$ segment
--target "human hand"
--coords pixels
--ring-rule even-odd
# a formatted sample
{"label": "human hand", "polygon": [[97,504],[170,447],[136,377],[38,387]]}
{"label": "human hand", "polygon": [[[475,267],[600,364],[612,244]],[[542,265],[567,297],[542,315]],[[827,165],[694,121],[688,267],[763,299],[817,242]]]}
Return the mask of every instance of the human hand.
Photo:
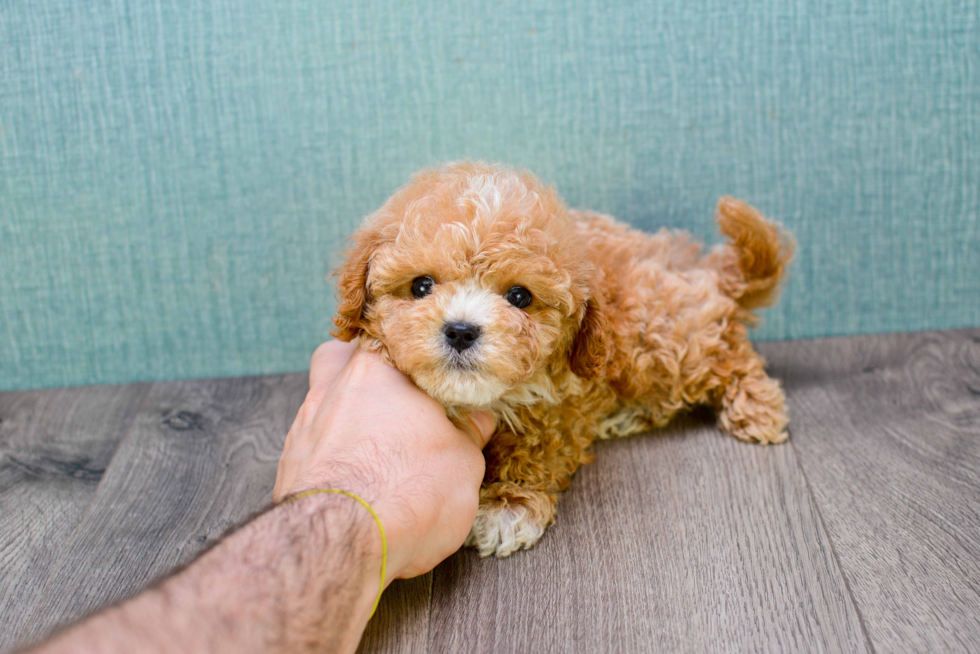
{"label": "human hand", "polygon": [[388,579],[413,577],[428,571],[462,546],[476,515],[485,467],[482,451],[495,427],[493,418],[485,413],[473,413],[471,434],[450,423],[442,406],[416,387],[409,378],[384,362],[380,355],[358,349],[356,345],[331,340],[318,348],[311,361],[310,390],[287,436],[279,464],[273,498],[276,503],[304,491],[323,488],[338,488],[357,494],[372,505],[384,525],[388,540]]}

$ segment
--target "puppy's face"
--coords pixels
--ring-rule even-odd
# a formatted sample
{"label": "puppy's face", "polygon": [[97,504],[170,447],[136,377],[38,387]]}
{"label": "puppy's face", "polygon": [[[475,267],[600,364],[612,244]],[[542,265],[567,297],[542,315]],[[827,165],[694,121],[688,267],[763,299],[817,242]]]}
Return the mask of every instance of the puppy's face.
{"label": "puppy's face", "polygon": [[552,190],[541,185],[529,174],[483,165],[460,164],[421,174],[397,193],[355,235],[355,245],[339,272],[339,301],[335,335],[346,340],[362,335],[431,396],[446,406],[486,407],[546,368],[564,362],[588,377],[588,350],[596,345],[586,342],[592,270],[563,204]]}

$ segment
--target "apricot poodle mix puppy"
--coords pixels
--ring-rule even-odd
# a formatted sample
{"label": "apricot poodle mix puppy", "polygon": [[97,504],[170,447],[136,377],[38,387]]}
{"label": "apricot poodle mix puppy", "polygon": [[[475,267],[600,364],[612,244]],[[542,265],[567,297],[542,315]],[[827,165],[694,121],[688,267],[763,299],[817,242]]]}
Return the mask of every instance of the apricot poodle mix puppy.
{"label": "apricot poodle mix puppy", "polygon": [[527,172],[477,163],[457,163],[418,174],[365,221],[337,274],[339,299],[334,336],[380,353],[459,420],[476,408],[494,413],[500,425],[486,449],[487,468],[479,512],[467,542],[484,555],[507,556],[538,541],[555,516],[557,500],[578,468],[590,460],[590,444],[596,439],[628,436],[661,427],[684,408],[705,403],[715,408],[721,429],[746,442],[779,443],[787,438],[784,395],[747,339],[746,326],[755,320],[752,310],[772,303],[792,251],[791,239],[749,205],[726,197],[718,204],[717,221],[729,243],[704,254],[688,233],[663,230],[652,236],[597,213],[567,209],[557,193]]}

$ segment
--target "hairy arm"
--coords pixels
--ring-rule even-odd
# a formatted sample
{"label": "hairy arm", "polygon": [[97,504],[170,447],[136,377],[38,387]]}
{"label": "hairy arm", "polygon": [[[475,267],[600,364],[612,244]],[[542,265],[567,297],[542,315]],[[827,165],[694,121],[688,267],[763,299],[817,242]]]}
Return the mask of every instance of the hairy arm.
{"label": "hairy arm", "polygon": [[40,651],[47,653],[90,651],[107,652],[301,652],[352,651],[357,644],[379,586],[380,541],[376,524],[362,507],[347,497],[321,494],[298,500],[263,514],[214,547],[185,570],[130,601],[107,610],[59,636]]}
{"label": "hairy arm", "polygon": [[[323,493],[302,497],[264,512],[215,546],[182,571],[128,601],[108,609],[67,630],[38,648],[38,654],[69,652],[350,652],[355,650],[380,587],[381,541],[377,524],[365,508],[347,496]],[[318,349],[311,364],[311,389],[286,439],[273,496],[277,502],[311,489],[338,488],[352,492],[371,503],[385,527],[389,543],[387,584],[396,577],[411,577],[428,571],[462,545],[476,513],[484,463],[480,450],[493,431],[493,421],[486,415],[475,416],[470,431],[460,431],[447,420],[443,409],[377,356],[334,341]]]}

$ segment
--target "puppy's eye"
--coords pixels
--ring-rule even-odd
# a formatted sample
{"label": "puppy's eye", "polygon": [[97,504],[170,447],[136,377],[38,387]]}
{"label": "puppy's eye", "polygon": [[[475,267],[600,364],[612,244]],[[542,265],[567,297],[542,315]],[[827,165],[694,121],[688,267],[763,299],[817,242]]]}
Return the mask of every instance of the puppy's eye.
{"label": "puppy's eye", "polygon": [[411,290],[413,296],[417,299],[423,298],[431,293],[435,284],[434,280],[428,276],[421,276],[413,279]]}
{"label": "puppy's eye", "polygon": [[520,309],[523,309],[530,305],[532,298],[531,293],[526,288],[518,286],[514,286],[505,293],[505,298],[514,306]]}

